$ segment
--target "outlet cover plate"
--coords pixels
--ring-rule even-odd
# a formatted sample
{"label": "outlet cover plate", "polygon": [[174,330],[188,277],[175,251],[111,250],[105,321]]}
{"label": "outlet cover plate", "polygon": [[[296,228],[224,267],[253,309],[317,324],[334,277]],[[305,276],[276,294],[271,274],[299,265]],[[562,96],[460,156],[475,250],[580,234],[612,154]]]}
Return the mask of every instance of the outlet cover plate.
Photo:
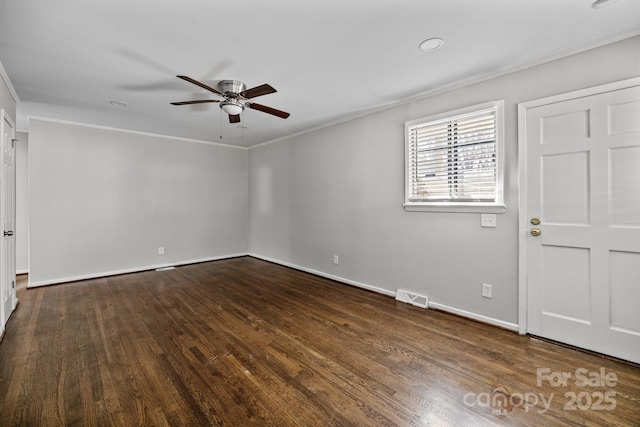
{"label": "outlet cover plate", "polygon": [[484,283],[482,285],[482,296],[486,298],[492,298],[492,285]]}
{"label": "outlet cover plate", "polygon": [[482,214],[480,215],[481,219],[481,227],[485,227],[494,228],[498,225],[497,224],[496,214]]}

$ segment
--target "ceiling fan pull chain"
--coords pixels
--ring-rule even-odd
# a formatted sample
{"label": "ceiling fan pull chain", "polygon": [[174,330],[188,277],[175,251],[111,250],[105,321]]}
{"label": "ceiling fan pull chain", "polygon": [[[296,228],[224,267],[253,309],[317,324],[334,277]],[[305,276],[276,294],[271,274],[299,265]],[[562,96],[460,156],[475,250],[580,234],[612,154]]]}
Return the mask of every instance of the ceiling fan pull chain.
{"label": "ceiling fan pull chain", "polygon": [[246,113],[245,115],[243,111],[243,122],[244,124],[240,126],[242,131],[241,136],[242,141],[244,141],[245,134],[245,130],[248,129],[247,124],[248,124],[247,122]]}
{"label": "ceiling fan pull chain", "polygon": [[222,134],[222,109],[220,109],[219,118],[219,139],[221,140],[223,139]]}

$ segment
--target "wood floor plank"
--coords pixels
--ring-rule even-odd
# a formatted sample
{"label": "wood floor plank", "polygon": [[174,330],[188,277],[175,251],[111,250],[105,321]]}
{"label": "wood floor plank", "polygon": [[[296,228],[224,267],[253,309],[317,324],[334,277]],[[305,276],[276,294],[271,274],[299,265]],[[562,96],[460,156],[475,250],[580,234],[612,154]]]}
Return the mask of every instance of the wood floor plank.
{"label": "wood floor plank", "polygon": [[[249,257],[184,266],[164,272],[150,271],[26,290],[18,284],[19,307],[10,320],[0,348],[0,425],[25,426],[109,425],[114,426],[375,426],[607,425],[620,426],[640,425],[640,367],[518,334],[437,311],[420,309],[378,294]],[[588,373],[613,372],[619,377],[615,386],[580,386],[575,384],[575,371],[581,367]],[[537,381],[539,367],[554,373],[571,373],[573,380],[562,386]],[[614,392],[615,407],[592,409],[592,403],[604,392]],[[573,392],[582,408],[566,408]]]}

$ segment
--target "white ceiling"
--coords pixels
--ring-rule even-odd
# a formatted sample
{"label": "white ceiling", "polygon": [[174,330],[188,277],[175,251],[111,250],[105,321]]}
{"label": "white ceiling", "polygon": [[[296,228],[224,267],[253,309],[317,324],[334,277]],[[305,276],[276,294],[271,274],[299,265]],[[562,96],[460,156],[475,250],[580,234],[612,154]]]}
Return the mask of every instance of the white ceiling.
{"label": "white ceiling", "polygon": [[[615,0],[598,10],[592,7],[593,0],[266,0],[257,1],[175,0],[0,0],[0,59],[20,99],[18,129],[28,129],[26,115],[31,115],[244,146],[250,146],[326,125],[453,84],[495,74],[572,53],[640,33],[640,0]],[[250,88],[267,82],[279,91],[253,100],[292,114],[285,120],[253,110],[244,111],[241,124],[230,124],[216,104],[172,106],[171,101],[217,98],[210,93],[175,77],[180,73],[214,86],[221,79],[241,80]],[[419,42],[432,37],[444,38],[444,47],[431,53],[418,50]],[[127,108],[110,105],[111,100],[126,101]]]}

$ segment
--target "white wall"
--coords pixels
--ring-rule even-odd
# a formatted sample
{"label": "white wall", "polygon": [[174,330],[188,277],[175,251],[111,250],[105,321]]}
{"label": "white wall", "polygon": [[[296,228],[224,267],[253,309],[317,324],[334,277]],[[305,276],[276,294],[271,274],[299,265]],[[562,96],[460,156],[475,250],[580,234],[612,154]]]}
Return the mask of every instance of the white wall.
{"label": "white wall", "polygon": [[[391,294],[399,288],[427,295],[433,302],[514,326],[517,321],[518,285],[517,103],[632,77],[640,76],[640,36],[503,76],[440,93],[368,116],[293,138],[250,149],[249,160],[250,253],[262,257],[361,284]],[[497,229],[481,228],[479,214],[406,212],[402,208],[404,188],[404,148],[403,123],[407,121],[497,99],[505,99],[506,172],[505,185],[506,213],[497,217]],[[480,297],[482,282],[493,284],[493,300]],[[339,255],[339,265],[333,265],[333,254]]]}
{"label": "white wall", "polygon": [[16,132],[16,138],[18,142],[16,146],[16,219],[15,223],[16,233],[16,270],[18,274],[24,273],[28,273],[28,134],[24,132]]}
{"label": "white wall", "polygon": [[[30,286],[185,262],[219,258],[247,252],[248,193],[247,168],[248,154],[246,149],[35,119],[31,119],[29,138],[29,214]],[[165,247],[165,255],[158,255],[159,246]]]}

